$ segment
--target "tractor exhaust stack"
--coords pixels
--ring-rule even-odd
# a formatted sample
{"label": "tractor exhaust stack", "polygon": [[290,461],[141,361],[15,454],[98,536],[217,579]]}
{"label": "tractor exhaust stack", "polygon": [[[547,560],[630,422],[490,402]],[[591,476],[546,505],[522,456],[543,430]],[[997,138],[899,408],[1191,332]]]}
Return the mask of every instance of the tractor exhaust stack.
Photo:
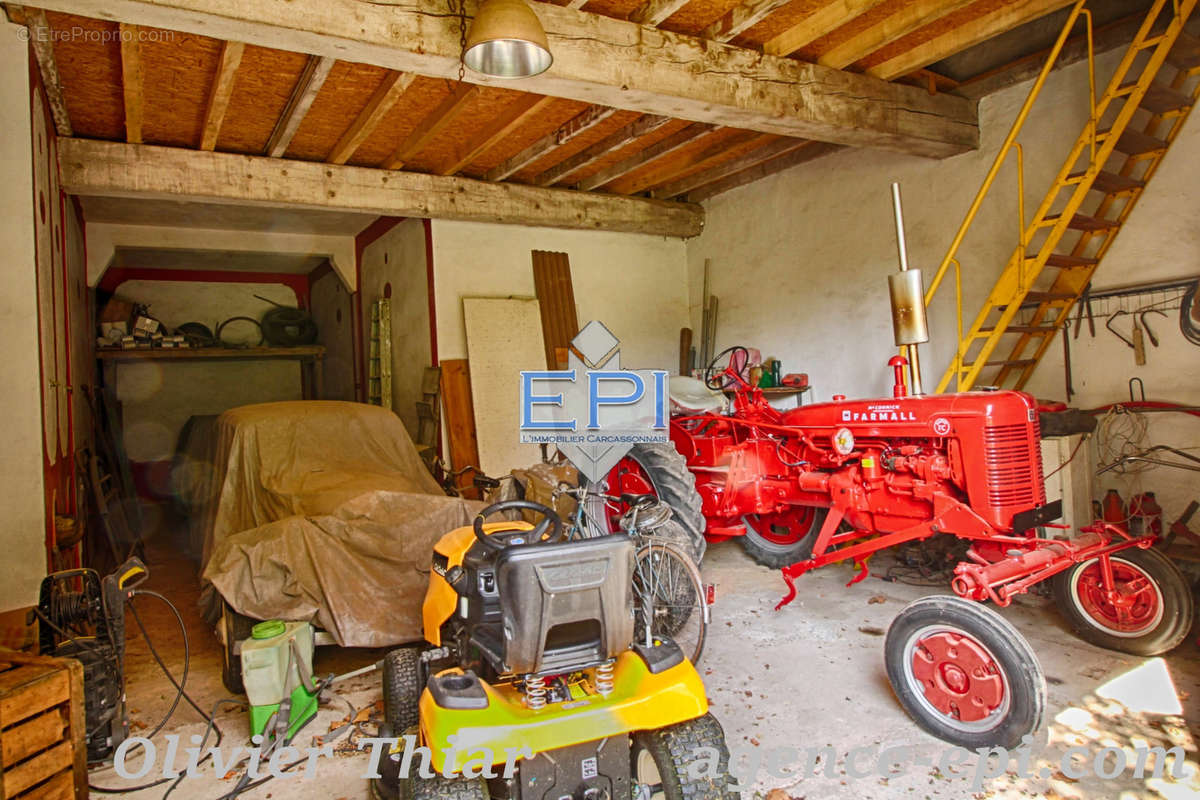
{"label": "tractor exhaust stack", "polygon": [[930,341],[924,302],[924,294],[922,277],[919,269],[909,269],[907,255],[899,183],[892,183],[892,193],[900,268],[900,272],[889,275],[889,287],[895,343],[909,361],[911,394],[918,396],[924,394],[922,385],[918,345]]}

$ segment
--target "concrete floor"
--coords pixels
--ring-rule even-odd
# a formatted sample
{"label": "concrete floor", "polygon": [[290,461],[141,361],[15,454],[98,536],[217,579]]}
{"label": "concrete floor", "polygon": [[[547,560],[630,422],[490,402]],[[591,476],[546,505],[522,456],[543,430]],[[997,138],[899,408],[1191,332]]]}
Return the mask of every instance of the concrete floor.
{"label": "concrete floor", "polygon": [[[975,756],[956,768],[937,768],[949,746],[922,732],[906,715],[890,691],[883,665],[883,631],[908,601],[944,591],[870,579],[846,589],[850,569],[839,564],[804,576],[797,601],[780,612],[772,611],[784,588],[777,572],[757,566],[733,542],[710,546],[704,565],[706,579],[716,584],[717,602],[701,667],[714,715],[721,721],[747,782],[744,798],[988,798],[1200,798],[1200,668],[1195,631],[1186,643],[1164,659],[1135,658],[1097,648],[1074,638],[1047,598],[1028,597],[1001,612],[1027,636],[1039,656],[1049,686],[1048,724],[1031,765],[1029,780],[1016,776],[1016,761],[997,779],[978,780]],[[220,682],[220,647],[196,611],[197,582],[191,563],[151,545],[151,587],[170,595],[186,616],[191,646],[190,694],[205,708],[226,694]],[[367,797],[366,752],[355,752],[343,735],[335,758],[320,760],[313,779],[274,780],[241,796],[354,800]],[[1138,743],[1186,748],[1185,779],[1134,779],[1129,771],[1108,781],[1092,775],[1091,758],[1105,746],[1131,748]],[[174,696],[138,636],[128,647],[128,694],[136,734],[155,724]],[[830,778],[822,767],[814,775],[775,777],[766,773],[766,753],[788,747],[799,751],[826,746],[840,753]],[[171,614],[148,597],[137,601],[157,646],[173,669],[181,668],[184,648]],[[856,748],[867,748],[857,762],[869,768],[879,750],[896,746],[911,747],[904,775],[850,778],[843,758]],[[365,719],[377,719],[381,705],[378,672],[342,683],[340,693]],[[318,672],[342,672],[380,659],[382,651],[320,649]],[[216,777],[206,763],[200,777],[183,781],[171,795],[178,798],[219,798],[235,781]],[[181,735],[181,750],[206,727],[194,710],[182,706],[164,733],[156,737],[160,766],[167,732]],[[350,718],[345,701],[328,706],[297,739],[301,748]],[[216,715],[227,749],[246,742],[247,725],[244,711],[226,708]],[[1074,744],[1088,747],[1088,776],[1073,780],[1059,770],[1062,753]],[[107,768],[92,772],[92,784],[114,788],[147,782],[122,780]],[[127,797],[160,798],[168,785],[164,784]],[[887,559],[878,556],[873,566],[882,574]],[[371,736],[375,725],[368,720],[362,727]],[[137,769],[141,756],[132,756],[129,767]],[[393,602],[420,602],[420,598],[395,598]],[[784,753],[784,766],[799,762]]]}

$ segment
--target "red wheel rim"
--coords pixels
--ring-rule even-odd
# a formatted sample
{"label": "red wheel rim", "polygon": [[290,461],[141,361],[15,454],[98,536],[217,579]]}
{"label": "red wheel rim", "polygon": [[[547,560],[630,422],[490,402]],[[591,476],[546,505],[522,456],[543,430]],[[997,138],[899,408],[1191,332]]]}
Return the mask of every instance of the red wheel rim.
{"label": "red wheel rim", "polygon": [[[617,462],[607,475],[605,493],[611,495],[629,494],[634,495],[653,495],[657,498],[657,493],[649,475],[643,466],[631,456],[627,455]],[[629,504],[616,501],[605,501],[604,512],[610,532],[619,530],[619,520],[629,508]]]}
{"label": "red wheel rim", "polygon": [[1000,667],[987,649],[978,641],[962,632],[942,628],[921,635],[911,643],[911,678],[918,684],[927,703],[947,718],[963,724],[977,723],[987,719],[1006,706],[1005,682]]}
{"label": "red wheel rim", "polygon": [[1110,593],[1105,588],[1101,563],[1098,559],[1078,570],[1074,580],[1073,593],[1079,608],[1099,626],[1119,635],[1136,635],[1152,630],[1162,618],[1163,603],[1156,582],[1136,564],[1110,557],[1114,591]]}
{"label": "red wheel rim", "polygon": [[746,520],[760,538],[771,544],[789,547],[808,535],[812,527],[816,512],[815,507],[805,506],[792,506],[788,510],[771,514],[757,515],[747,515]]}

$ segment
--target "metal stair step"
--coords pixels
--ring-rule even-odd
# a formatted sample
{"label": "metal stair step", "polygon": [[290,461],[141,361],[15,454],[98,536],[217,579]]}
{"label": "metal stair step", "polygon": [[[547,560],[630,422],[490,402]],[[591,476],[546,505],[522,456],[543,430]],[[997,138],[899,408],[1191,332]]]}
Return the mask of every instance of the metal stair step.
{"label": "metal stair step", "polygon": [[[1091,189],[1106,194],[1113,194],[1121,192],[1144,188],[1146,182],[1130,177],[1121,175],[1110,171],[1102,170],[1094,178]],[[1082,179],[1085,173],[1078,172],[1070,174],[1069,179]]]}
{"label": "metal stair step", "polygon": [[1068,300],[1074,300],[1076,295],[1071,293],[1036,291],[1031,291],[1026,294],[1024,305],[1035,303],[1047,303]]}
{"label": "metal stair step", "polygon": [[1188,95],[1165,86],[1157,84],[1151,84],[1139,105],[1142,108],[1155,114],[1161,114],[1186,108],[1192,106],[1192,100]]}
{"label": "metal stair step", "polygon": [[1036,359],[1019,359],[1017,360],[1011,360],[991,361],[985,362],[984,367],[1018,367],[1030,366],[1036,364]]}
{"label": "metal stair step", "polygon": [[1179,69],[1186,70],[1200,67],[1200,39],[1181,31],[1174,46],[1166,58],[1167,62]]}
{"label": "metal stair step", "polygon": [[[1082,214],[1075,214],[1069,221],[1067,227],[1076,230],[1092,232],[1113,229],[1120,226],[1119,222],[1101,219]],[[1061,217],[1060,215],[1053,215],[1045,218],[1046,223],[1050,225],[1057,224]]]}
{"label": "metal stair step", "polygon": [[1046,266],[1060,268],[1072,268],[1089,267],[1098,264],[1098,259],[1086,257],[1054,253],[1049,256],[1046,261]]}
{"label": "metal stair step", "polygon": [[[1139,155],[1166,150],[1167,142],[1134,129],[1128,128],[1119,135],[1115,146],[1117,150],[1127,155]],[[1109,135],[1110,131],[1103,131],[1102,134]]]}
{"label": "metal stair step", "polygon": [[[1048,333],[1052,333],[1058,329],[1053,326],[1033,326],[1011,325],[1004,329],[1004,333],[1016,333],[1036,335],[1043,335]],[[993,327],[985,327],[980,329],[980,333],[985,332],[991,333],[997,330]]]}

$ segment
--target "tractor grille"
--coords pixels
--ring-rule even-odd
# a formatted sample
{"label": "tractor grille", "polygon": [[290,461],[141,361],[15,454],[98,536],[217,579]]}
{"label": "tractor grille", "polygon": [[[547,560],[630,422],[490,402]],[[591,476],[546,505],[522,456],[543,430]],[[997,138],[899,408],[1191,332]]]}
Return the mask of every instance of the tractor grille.
{"label": "tractor grille", "polygon": [[1026,424],[988,427],[984,432],[986,455],[988,501],[992,507],[1015,506],[1026,508],[1040,504],[1039,491],[1040,455],[1038,443]]}

